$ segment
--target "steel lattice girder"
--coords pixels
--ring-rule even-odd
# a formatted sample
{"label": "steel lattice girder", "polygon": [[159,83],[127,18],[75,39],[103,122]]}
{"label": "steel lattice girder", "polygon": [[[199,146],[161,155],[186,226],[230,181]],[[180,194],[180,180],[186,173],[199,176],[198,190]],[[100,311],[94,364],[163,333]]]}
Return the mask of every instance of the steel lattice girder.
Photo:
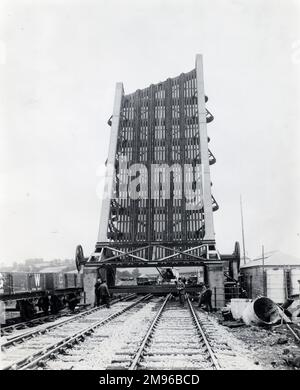
{"label": "steel lattice girder", "polygon": [[[202,56],[197,55],[196,68],[189,72],[165,81],[125,96],[122,84],[118,82],[113,114],[108,123],[112,125],[112,132],[108,162],[113,162],[115,169],[114,173],[115,193],[112,192],[112,179],[110,175],[107,182],[112,195],[110,201],[103,201],[98,242],[109,240],[115,243],[123,243],[122,250],[134,243],[165,242],[181,244],[183,252],[187,248],[183,243],[187,241],[197,247],[208,239],[214,244],[214,237],[212,211],[219,207],[211,195],[209,165],[215,162],[214,156],[207,148],[207,136],[206,123],[214,119],[204,106],[207,99],[204,94],[202,62]],[[185,197],[177,199],[174,193],[174,185],[170,190],[170,198],[152,199],[152,177],[148,182],[147,196],[136,199],[122,196],[120,188],[119,161],[124,155],[127,159],[128,165],[143,163],[147,167],[148,175],[151,175],[151,164],[177,164],[183,168],[185,164],[202,165],[203,176],[197,178],[194,169],[192,173],[194,182],[201,180],[202,192],[201,207],[189,211]],[[148,245],[145,249],[144,257],[148,259],[162,259],[168,255],[168,247]],[[191,259],[192,255],[186,256]]]}

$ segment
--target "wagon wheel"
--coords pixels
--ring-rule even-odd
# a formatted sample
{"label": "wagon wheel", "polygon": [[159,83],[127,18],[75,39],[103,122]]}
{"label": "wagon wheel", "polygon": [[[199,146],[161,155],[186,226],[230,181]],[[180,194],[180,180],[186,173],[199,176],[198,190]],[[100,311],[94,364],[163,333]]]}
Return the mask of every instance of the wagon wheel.
{"label": "wagon wheel", "polygon": [[79,273],[81,269],[81,265],[84,264],[85,260],[82,247],[83,246],[79,245],[76,247],[75,260],[76,267],[78,271]]}

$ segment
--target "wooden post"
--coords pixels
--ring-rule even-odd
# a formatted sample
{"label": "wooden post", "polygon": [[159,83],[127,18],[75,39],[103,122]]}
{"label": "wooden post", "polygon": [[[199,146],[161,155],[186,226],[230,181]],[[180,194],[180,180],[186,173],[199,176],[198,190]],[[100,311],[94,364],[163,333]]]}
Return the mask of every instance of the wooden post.
{"label": "wooden post", "polygon": [[284,269],[284,284],[285,296],[285,300],[288,299],[289,295],[288,280],[288,270],[286,269]]}
{"label": "wooden post", "polygon": [[266,293],[266,287],[265,283],[266,281],[265,272],[264,255],[264,245],[262,245],[262,276],[263,290],[263,294],[265,297]]}
{"label": "wooden post", "polygon": [[246,254],[245,245],[244,228],[243,212],[242,201],[242,197],[240,194],[240,204],[241,218],[242,234],[243,251],[243,261],[245,265],[246,263]]}

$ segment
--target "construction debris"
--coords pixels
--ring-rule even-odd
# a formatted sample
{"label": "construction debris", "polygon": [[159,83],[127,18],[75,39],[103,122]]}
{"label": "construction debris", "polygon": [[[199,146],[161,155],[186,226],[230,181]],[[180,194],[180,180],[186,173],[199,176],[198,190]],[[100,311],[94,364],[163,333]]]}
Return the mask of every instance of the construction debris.
{"label": "construction debris", "polygon": [[252,301],[251,299],[231,299],[230,305],[230,309],[232,314],[232,317],[236,320],[240,320],[242,319],[244,310],[245,310]]}
{"label": "construction debris", "polygon": [[248,325],[252,324],[265,325],[273,325],[279,322],[281,319],[278,306],[270,299],[265,297],[259,297],[253,301],[248,304],[243,312],[242,317],[243,321]]}
{"label": "construction debris", "polygon": [[227,306],[221,309],[221,313],[223,317],[224,321],[233,321],[234,319],[231,312],[230,306]]}
{"label": "construction debris", "polygon": [[294,320],[298,318],[300,318],[300,299],[296,299],[298,300],[294,300],[285,310],[291,314],[291,318]]}
{"label": "construction debris", "polygon": [[[251,326],[243,325],[245,326],[230,327],[226,327],[227,331],[243,342],[248,346],[250,352],[259,365],[263,364],[266,369],[288,370],[297,370],[298,358],[300,353],[299,346],[295,343],[295,339],[285,324],[278,326],[259,326],[256,324]],[[226,322],[220,321],[224,327]],[[234,321],[238,324],[242,323],[239,321]]]}
{"label": "construction debris", "polygon": [[298,357],[288,357],[286,360],[287,365],[295,367],[300,368],[300,356],[296,356]]}
{"label": "construction debris", "polygon": [[246,325],[242,322],[238,321],[224,321],[223,320],[222,325],[230,328],[235,328],[244,326]]}
{"label": "construction debris", "polygon": [[288,343],[288,338],[286,337],[280,337],[271,344],[269,345],[273,345],[277,344],[282,345]]}

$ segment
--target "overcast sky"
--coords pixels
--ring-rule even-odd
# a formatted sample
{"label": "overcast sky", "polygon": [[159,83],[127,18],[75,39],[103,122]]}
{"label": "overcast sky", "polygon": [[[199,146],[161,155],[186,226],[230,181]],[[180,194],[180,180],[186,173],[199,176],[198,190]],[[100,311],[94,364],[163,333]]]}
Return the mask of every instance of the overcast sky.
{"label": "overcast sky", "polygon": [[217,245],[221,253],[231,253],[236,240],[241,241],[241,227],[239,197],[243,195],[246,250],[250,257],[259,254],[263,243],[266,251],[277,249],[300,257],[300,152],[300,113],[299,109],[300,87],[300,0],[131,0],[31,1],[1,0],[0,13],[0,75],[1,79],[0,124],[0,262],[8,263],[34,257],[53,258],[72,258],[77,244],[82,243],[86,256],[93,251],[97,238],[101,202],[97,196],[97,168],[106,161],[110,131],[107,121],[112,112],[115,82],[124,82],[125,94],[194,69],[196,53],[203,53],[205,90],[209,97],[208,108],[216,118],[208,127],[211,149],[218,161],[211,167],[212,191],[221,208],[214,214]]}

